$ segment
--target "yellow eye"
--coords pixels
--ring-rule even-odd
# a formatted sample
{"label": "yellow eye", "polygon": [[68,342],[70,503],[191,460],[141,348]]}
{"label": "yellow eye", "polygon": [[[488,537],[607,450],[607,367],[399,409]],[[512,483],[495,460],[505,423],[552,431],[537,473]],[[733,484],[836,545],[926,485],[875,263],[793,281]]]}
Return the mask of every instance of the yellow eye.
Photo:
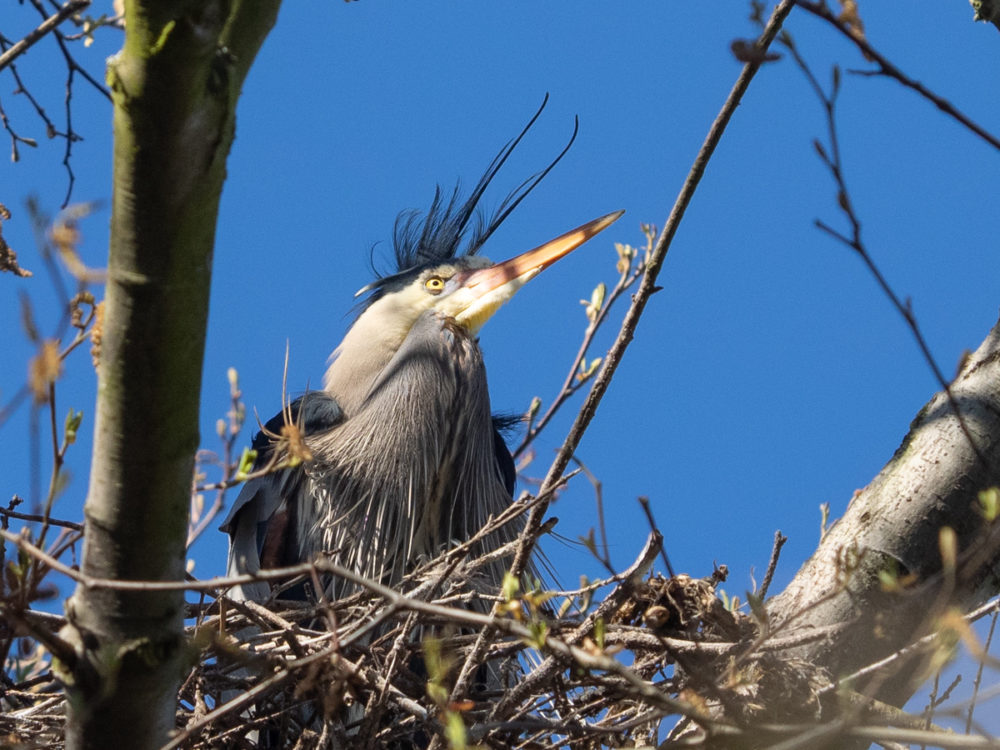
{"label": "yellow eye", "polygon": [[425,289],[430,293],[436,295],[441,293],[445,286],[445,281],[443,278],[436,276],[431,276],[424,282]]}

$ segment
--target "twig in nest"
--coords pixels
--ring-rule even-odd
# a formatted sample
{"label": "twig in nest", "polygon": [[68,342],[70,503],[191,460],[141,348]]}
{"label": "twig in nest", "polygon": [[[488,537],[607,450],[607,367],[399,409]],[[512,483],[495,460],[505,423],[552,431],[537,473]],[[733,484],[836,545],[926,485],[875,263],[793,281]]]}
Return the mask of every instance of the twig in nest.
{"label": "twig in nest", "polygon": [[774,575],[779,558],[781,549],[788,540],[778,529],[775,533],[772,550],[767,569],[758,594],[761,600],[765,599]]}

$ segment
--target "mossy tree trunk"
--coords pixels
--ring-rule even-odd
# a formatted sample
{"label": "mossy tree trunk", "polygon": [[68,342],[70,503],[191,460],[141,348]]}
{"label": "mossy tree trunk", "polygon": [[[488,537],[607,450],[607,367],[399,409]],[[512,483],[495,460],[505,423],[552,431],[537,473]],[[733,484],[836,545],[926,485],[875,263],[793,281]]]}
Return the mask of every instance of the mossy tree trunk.
{"label": "mossy tree trunk", "polygon": [[[109,62],[108,79],[114,98],[114,185],[107,295],[100,359],[94,450],[88,495],[82,573],[94,578],[176,582],[184,577],[185,542],[194,457],[199,441],[199,401],[216,218],[235,126],[235,107],[248,69],[277,16],[280,0],[186,0],[136,0],[126,3],[125,48]],[[80,585],[67,603],[68,623],[62,635],[73,644],[77,658],[62,666],[68,689],[67,746],[71,748],[159,748],[174,725],[175,695],[187,660],[183,637],[183,594],[179,591],[126,591]]]}

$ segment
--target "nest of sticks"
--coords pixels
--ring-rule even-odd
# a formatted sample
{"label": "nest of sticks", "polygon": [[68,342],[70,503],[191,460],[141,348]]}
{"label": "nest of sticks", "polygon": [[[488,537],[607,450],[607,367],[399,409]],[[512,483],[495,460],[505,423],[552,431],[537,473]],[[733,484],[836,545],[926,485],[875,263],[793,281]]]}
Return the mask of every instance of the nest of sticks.
{"label": "nest of sticks", "polygon": [[[232,600],[212,582],[192,582],[188,602],[188,639],[195,657],[178,693],[176,731],[166,748],[272,748],[405,747],[584,748],[656,746],[666,735],[695,742],[708,725],[817,720],[825,676],[782,656],[780,640],[762,638],[755,618],[727,609],[714,590],[725,575],[724,567],[706,578],[649,574],[659,552],[660,536],[653,531],[634,563],[626,570],[570,591],[547,591],[507,581],[502,592],[483,593],[470,584],[476,564],[458,566],[448,553],[417,571],[393,590],[357,578],[358,593],[338,601],[283,601],[282,592],[303,582],[320,590],[323,576],[353,574],[321,561],[283,572],[285,584],[276,588],[276,598],[264,604]],[[25,607],[18,611],[7,603],[4,619],[8,658],[0,717],[0,745],[59,749],[64,743],[64,697],[42,638],[24,635],[58,631],[63,618]]]}

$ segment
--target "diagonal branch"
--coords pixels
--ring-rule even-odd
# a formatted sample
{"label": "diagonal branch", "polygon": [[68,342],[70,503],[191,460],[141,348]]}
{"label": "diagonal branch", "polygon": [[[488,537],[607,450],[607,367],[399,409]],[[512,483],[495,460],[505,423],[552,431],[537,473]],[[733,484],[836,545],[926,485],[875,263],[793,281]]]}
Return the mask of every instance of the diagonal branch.
{"label": "diagonal branch", "polygon": [[[680,223],[714,152],[750,83],[760,67],[760,60],[746,64],[709,131],[698,153],[648,261],[646,271],[623,322],[620,332],[604,361],[592,387],[552,465],[542,485],[543,491],[555,486],[559,481],[595,413],[634,334],[649,298],[659,289],[656,280]],[[535,507],[529,516],[524,536],[525,544],[519,549],[513,565],[514,572],[519,573],[524,570],[536,539],[536,534],[549,504],[545,503]],[[775,9],[757,43],[760,50],[766,50],[776,37],[785,19],[795,4],[794,0],[783,0]]]}
{"label": "diagonal branch", "polygon": [[0,55],[0,72],[19,57],[28,51],[32,46],[74,14],[81,11],[90,6],[92,0],[70,0],[56,12],[47,18],[38,26]]}

